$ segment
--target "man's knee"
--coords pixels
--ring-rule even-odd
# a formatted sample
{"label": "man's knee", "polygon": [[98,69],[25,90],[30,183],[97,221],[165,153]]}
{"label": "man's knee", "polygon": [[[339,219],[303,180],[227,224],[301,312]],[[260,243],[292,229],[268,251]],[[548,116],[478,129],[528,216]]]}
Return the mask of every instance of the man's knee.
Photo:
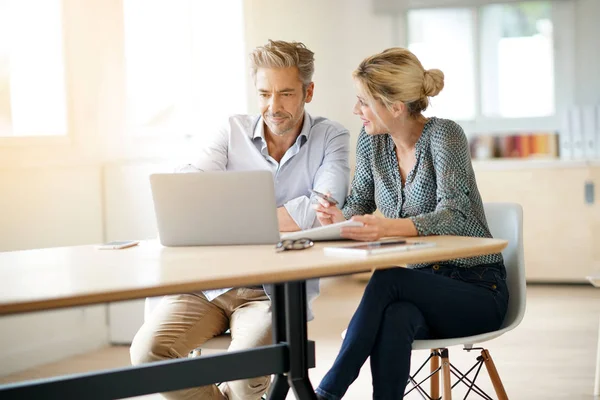
{"label": "man's knee", "polygon": [[159,335],[155,333],[149,333],[143,332],[143,326],[133,339],[130,349],[130,357],[132,365],[138,365],[167,359],[178,358],[179,356],[173,353],[171,346],[167,345],[163,340],[161,340]]}
{"label": "man's knee", "polygon": [[[267,390],[271,382],[271,376],[264,376],[260,377],[229,382],[227,384],[230,391],[235,394],[235,398],[249,399],[259,399]],[[233,396],[229,396],[230,398]]]}

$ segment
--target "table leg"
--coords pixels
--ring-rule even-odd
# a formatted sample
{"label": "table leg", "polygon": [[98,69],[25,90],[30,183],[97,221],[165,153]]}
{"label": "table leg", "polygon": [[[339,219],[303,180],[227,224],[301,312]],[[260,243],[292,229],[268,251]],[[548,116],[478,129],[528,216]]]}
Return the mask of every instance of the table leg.
{"label": "table leg", "polygon": [[[286,326],[285,303],[285,289],[283,284],[275,284],[271,298],[272,314],[273,343],[275,344],[283,342],[286,342]],[[269,390],[267,398],[271,400],[284,400],[289,390],[289,386],[287,378],[284,374],[276,374]]]}
{"label": "table leg", "polygon": [[289,348],[290,364],[290,370],[288,374],[288,383],[293,390],[298,400],[316,400],[316,396],[308,375],[307,329],[306,312],[306,282],[302,281],[285,283],[285,303],[287,336],[287,340]]}
{"label": "table leg", "polygon": [[594,390],[593,395],[596,396],[600,396],[600,326],[599,324],[598,337],[597,353],[596,362],[595,377],[594,386]]}

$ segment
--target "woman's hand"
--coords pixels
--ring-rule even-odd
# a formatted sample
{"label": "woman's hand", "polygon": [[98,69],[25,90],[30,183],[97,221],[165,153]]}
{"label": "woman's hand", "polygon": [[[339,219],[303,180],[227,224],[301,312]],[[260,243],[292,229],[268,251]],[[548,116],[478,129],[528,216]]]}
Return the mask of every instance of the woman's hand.
{"label": "woman's hand", "polygon": [[389,231],[390,224],[392,220],[382,217],[371,215],[365,215],[361,216],[356,216],[352,217],[353,221],[363,222],[364,226],[360,227],[343,227],[341,230],[341,236],[345,238],[362,241],[376,241],[383,237],[390,236]]}
{"label": "woman's hand", "polygon": [[337,206],[332,204],[325,200],[317,197],[318,203],[313,206],[316,211],[317,217],[322,226],[330,225],[331,224],[341,222],[346,220],[341,211]]}

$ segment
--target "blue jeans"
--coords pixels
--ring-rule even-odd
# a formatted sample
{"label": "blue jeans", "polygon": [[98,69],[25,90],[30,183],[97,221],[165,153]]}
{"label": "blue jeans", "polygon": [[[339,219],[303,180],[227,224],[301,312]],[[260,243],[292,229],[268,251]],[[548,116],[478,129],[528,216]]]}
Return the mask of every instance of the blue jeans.
{"label": "blue jeans", "polygon": [[340,400],[351,384],[357,377],[361,367],[369,356],[372,371],[374,399],[402,399],[409,375],[412,343],[415,339],[424,339],[464,337],[500,329],[507,310],[509,293],[506,284],[506,273],[503,262],[466,268],[441,264],[419,269],[398,268],[376,271],[368,283],[359,306],[350,322],[347,333],[335,362],[316,390],[319,395],[329,400]]}

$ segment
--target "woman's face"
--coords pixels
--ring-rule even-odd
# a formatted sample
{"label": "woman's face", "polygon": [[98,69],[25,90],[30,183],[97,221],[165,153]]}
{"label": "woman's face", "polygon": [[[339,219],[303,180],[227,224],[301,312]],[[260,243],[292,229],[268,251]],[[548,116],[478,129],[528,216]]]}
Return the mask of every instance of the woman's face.
{"label": "woman's face", "polygon": [[393,117],[388,109],[380,101],[372,99],[365,94],[360,84],[356,81],[357,95],[357,101],[354,106],[353,113],[361,118],[366,133],[370,135],[375,135],[389,133]]}

